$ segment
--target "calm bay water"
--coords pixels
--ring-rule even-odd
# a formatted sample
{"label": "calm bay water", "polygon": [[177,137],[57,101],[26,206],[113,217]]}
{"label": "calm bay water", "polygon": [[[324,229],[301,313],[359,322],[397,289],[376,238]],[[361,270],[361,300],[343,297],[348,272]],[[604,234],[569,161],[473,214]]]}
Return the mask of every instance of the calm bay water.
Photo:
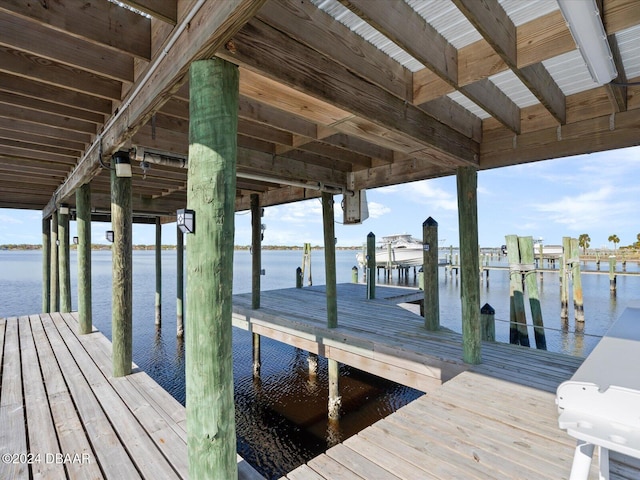
{"label": "calm bay water", "polygon": [[[337,438],[344,439],[416,398],[420,392],[341,366],[341,387],[344,414],[337,432],[330,430],[326,420],[327,376],[326,360],[321,358],[319,374],[315,382],[308,380],[307,353],[265,338],[262,342],[262,372],[260,381],[253,380],[251,356],[251,335],[234,328],[233,346],[238,452],[268,478],[276,478],[322,452]],[[175,251],[163,251],[163,326],[159,331],[154,326],[155,256],[154,251],[135,251],[133,265],[134,361],[184,405],[184,345],[175,338],[175,286],[176,270]],[[585,328],[576,328],[571,307],[569,322],[563,325],[560,320],[559,279],[557,273],[545,273],[539,287],[549,350],[583,356],[589,353],[602,335],[630,302],[640,300],[640,277],[618,276],[616,296],[610,296],[608,275],[583,275]],[[0,318],[41,312],[41,251],[0,251]],[[93,307],[95,327],[111,338],[111,252],[95,250],[92,254]],[[301,263],[301,251],[263,251],[263,290],[291,287],[295,285],[295,270]],[[509,308],[509,280],[507,271],[491,271],[489,283],[481,282],[481,305],[488,302],[496,309],[496,334],[498,341],[508,342],[508,324]],[[439,269],[441,325],[460,332],[459,278]],[[248,251],[235,251],[233,292],[244,293],[251,290],[251,257]],[[355,251],[336,251],[338,283],[351,281],[351,269],[355,262]],[[313,284],[324,284],[324,260],[322,251],[313,251]],[[77,309],[76,282],[76,254],[72,251],[72,305]],[[491,264],[507,266],[506,259],[495,258]],[[627,271],[639,271],[637,263],[627,263]],[[408,278],[408,285],[414,285],[412,272]],[[582,267],[595,270],[594,263]],[[533,345],[533,331],[529,333]]]}

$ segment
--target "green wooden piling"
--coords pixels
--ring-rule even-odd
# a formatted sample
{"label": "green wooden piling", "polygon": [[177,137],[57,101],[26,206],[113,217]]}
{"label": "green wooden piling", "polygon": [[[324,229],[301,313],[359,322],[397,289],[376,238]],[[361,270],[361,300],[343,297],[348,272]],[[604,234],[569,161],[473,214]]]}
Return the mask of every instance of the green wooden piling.
{"label": "green wooden piling", "polygon": [[524,297],[522,273],[522,265],[518,239],[517,235],[506,235],[507,254],[510,270],[510,300],[512,308],[512,314],[510,336],[510,342],[524,346],[530,347],[526,322],[526,317],[524,303]]}
{"label": "green wooden piling", "polygon": [[262,234],[261,211],[258,194],[251,194],[250,199],[252,236],[251,241],[252,267],[252,309],[260,309],[261,270],[261,238]]}
{"label": "green wooden piling", "polygon": [[325,264],[326,292],[327,322],[327,328],[334,328],[338,326],[337,302],[336,267],[335,248],[334,205],[333,194],[326,192],[322,192],[322,204],[323,220],[324,242]]}
{"label": "green wooden piling", "polygon": [[76,192],[76,213],[78,240],[77,250],[78,266],[78,296],[79,334],[87,334],[92,332],[92,302],[91,297],[92,293],[91,266],[91,189],[90,184],[83,184]]}
{"label": "green wooden piling", "polygon": [[367,235],[366,252],[366,267],[367,289],[367,299],[375,299],[375,289],[376,265],[375,236],[373,232],[371,232]]}
{"label": "green wooden piling", "polygon": [[176,323],[176,332],[177,338],[183,338],[184,332],[184,233],[178,228],[176,228],[177,233],[176,240],[176,245],[177,259],[176,266],[177,270],[176,281],[176,316],[177,314]]}
{"label": "green wooden piling", "polygon": [[189,158],[187,196],[187,205],[196,212],[196,232],[188,238],[187,259],[187,295],[189,323],[186,329],[186,387],[189,477],[196,479],[217,479],[224,480],[237,478],[236,440],[234,410],[232,350],[232,305],[234,218],[236,186],[237,128],[239,73],[237,67],[218,58],[193,62],[190,67]]}
{"label": "green wooden piling", "polygon": [[42,221],[42,284],[42,312],[45,313],[50,312],[51,300],[51,218],[44,218]]}
{"label": "green wooden piling", "polygon": [[[115,170],[111,170],[111,218],[114,235],[114,241],[112,245],[112,345],[113,377],[119,377],[131,374],[132,356],[132,197],[131,178],[116,176]],[[124,155],[128,152],[120,152]]]}
{"label": "green wooden piling", "polygon": [[610,255],[609,258],[609,273],[610,291],[612,292],[616,292],[617,287],[616,282],[617,284],[615,271],[616,269],[616,256],[614,255]]}
{"label": "green wooden piling", "polygon": [[70,259],[69,230],[69,213],[61,213],[58,211],[58,232],[59,246],[58,250],[59,260],[59,275],[60,281],[59,285],[60,291],[60,311],[65,313],[70,312],[72,308],[71,301]]}
{"label": "green wooden piling", "polygon": [[58,234],[58,215],[57,211],[52,213],[51,224],[51,250],[50,254],[51,264],[50,273],[51,277],[50,292],[50,312],[58,312],[60,308],[59,279],[59,258],[58,249],[59,245]]}
{"label": "green wooden piling", "polygon": [[155,228],[155,305],[155,324],[157,327],[161,327],[162,317],[161,309],[162,299],[162,226],[160,217],[156,217]]}
{"label": "green wooden piling", "polygon": [[358,283],[358,268],[357,266],[353,266],[352,269],[352,283]]}
{"label": "green wooden piling", "polygon": [[482,329],[482,341],[488,341],[495,342],[495,309],[487,303],[481,308],[480,313]]}
{"label": "green wooden piling", "polygon": [[569,261],[571,257],[571,252],[570,237],[563,237],[562,241],[563,245],[563,250],[562,261],[560,267],[560,292],[561,306],[560,317],[564,320],[568,319],[569,279],[570,266]]}
{"label": "green wooden piling", "polygon": [[[534,336],[537,349],[546,350],[546,338],[543,321],[540,299],[536,277],[535,270],[530,270],[524,273],[525,286],[529,300],[532,318],[532,322],[534,326]],[[525,265],[533,265],[534,261],[534,253],[533,238],[530,236],[526,237],[519,237],[518,240],[521,259],[521,263]],[[539,264],[542,265],[542,256]]]}
{"label": "green wooden piling", "polygon": [[301,267],[297,267],[296,272],[296,288],[302,288],[303,286],[303,271]]}
{"label": "green wooden piling", "polygon": [[571,238],[570,242],[571,248],[572,271],[573,289],[574,310],[575,320],[577,322],[584,322],[585,318],[584,319],[583,295],[581,279],[579,256],[579,246],[577,238]]}
{"label": "green wooden piling", "polygon": [[438,267],[438,224],[432,217],[428,217],[423,223],[423,281],[424,303],[424,324],[426,329],[432,331],[438,330],[440,326],[439,309],[439,290]]}
{"label": "green wooden piling", "polygon": [[478,277],[479,266],[478,249],[477,194],[477,170],[473,167],[457,167],[457,187],[460,248],[461,302],[463,346],[463,359],[466,363],[475,364],[481,363],[481,339],[480,310],[480,287]]}

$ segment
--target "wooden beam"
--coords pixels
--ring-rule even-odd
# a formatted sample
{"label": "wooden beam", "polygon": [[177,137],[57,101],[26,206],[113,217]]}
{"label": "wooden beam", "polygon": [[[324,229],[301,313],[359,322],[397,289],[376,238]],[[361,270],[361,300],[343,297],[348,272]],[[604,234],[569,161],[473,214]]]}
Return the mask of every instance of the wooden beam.
{"label": "wooden beam", "polygon": [[105,119],[104,115],[62,104],[56,103],[18,94],[14,92],[10,93],[4,91],[0,91],[0,103],[16,106],[38,112],[42,112],[53,115],[58,115],[62,117],[85,121],[96,124],[103,124]]}
{"label": "wooden beam", "polygon": [[455,129],[464,135],[478,142],[482,141],[482,120],[457,103],[452,100],[447,96],[442,96],[417,106],[430,115]]}
{"label": "wooden beam", "polygon": [[[190,67],[190,134],[188,188],[188,204],[196,213],[196,231],[189,239],[187,253],[187,299],[189,307],[189,325],[186,331],[186,389],[189,406],[187,413],[189,472],[194,478],[226,479],[237,478],[236,443],[234,412],[232,351],[232,305],[233,249],[234,221],[238,84],[238,72],[236,67],[219,59],[194,62]],[[209,341],[213,335],[217,341]]]}
{"label": "wooden beam", "polygon": [[517,34],[515,26],[497,0],[454,0],[455,4],[482,35],[503,60],[506,64],[558,120],[561,124],[566,123],[565,99],[560,89],[541,63],[532,64],[520,70],[517,65]]}
{"label": "wooden beam", "polygon": [[111,2],[94,2],[88,3],[83,0],[58,0],[54,2],[25,2],[18,0],[4,0],[0,8],[6,11],[38,22],[44,26],[57,30],[62,35],[71,35],[143,59],[149,60],[151,56],[151,48],[150,43],[151,37],[150,20],[128,9],[123,8]]}
{"label": "wooden beam", "polygon": [[459,91],[480,106],[508,128],[516,133],[520,133],[520,110],[514,102],[492,82],[488,79],[484,79],[461,87]]}
{"label": "wooden beam", "polygon": [[615,35],[609,35],[607,39],[611,48],[613,58],[618,74],[618,75],[611,83],[604,85],[605,88],[613,108],[616,113],[627,111],[627,86],[623,85],[628,82],[624,66],[619,49],[618,43]]}
{"label": "wooden beam", "polygon": [[52,114],[19,108],[13,105],[4,103],[6,104],[0,104],[0,116],[5,118],[25,121],[35,123],[49,127],[53,127],[65,130],[87,134],[94,134],[97,129],[96,124],[81,120],[67,118]]}
{"label": "wooden beam", "polygon": [[87,42],[79,38],[63,34],[29,19],[9,14],[0,10],[0,45],[25,52],[29,54],[90,72],[97,75],[125,82],[134,82],[134,65],[133,58],[127,54]]}
{"label": "wooden beam", "polygon": [[177,24],[177,0],[163,0],[159,1],[155,0],[121,0],[124,4],[128,5],[153,17],[173,25]]}
{"label": "wooden beam", "polygon": [[405,102],[374,85],[350,74],[345,69],[328,58],[301,44],[292,44],[284,35],[258,20],[252,20],[234,37],[235,53],[225,52],[218,53],[231,61],[263,72],[292,88],[303,88],[309,93],[339,108],[410,137],[422,143],[426,146],[431,146],[470,162],[474,161],[476,143],[452,129],[442,124],[412,105]]}
{"label": "wooden beam", "polygon": [[[60,128],[9,117],[2,116],[0,112],[0,128],[13,131],[18,131],[25,135],[33,135],[35,139],[33,143],[41,143],[36,139],[39,137],[52,140],[50,144],[67,148],[75,148],[75,145],[71,146],[67,141],[74,144],[82,144],[84,151],[84,146],[90,142],[91,138],[89,133],[74,132]],[[59,141],[63,143],[58,144]]]}
{"label": "wooden beam", "polygon": [[[159,61],[155,75],[144,76],[131,92],[120,109],[118,115],[101,137],[103,154],[107,156],[112,154],[134,135],[186,80],[190,62],[203,58],[211,58],[216,51],[262,6],[265,0],[228,0],[223,2],[206,2],[190,17],[183,19],[184,25],[189,27],[180,33],[172,47]],[[69,196],[80,186],[95,176],[99,170],[98,143],[94,142],[67,180],[61,185],[43,211],[43,215],[49,216],[57,199],[63,199]]]}

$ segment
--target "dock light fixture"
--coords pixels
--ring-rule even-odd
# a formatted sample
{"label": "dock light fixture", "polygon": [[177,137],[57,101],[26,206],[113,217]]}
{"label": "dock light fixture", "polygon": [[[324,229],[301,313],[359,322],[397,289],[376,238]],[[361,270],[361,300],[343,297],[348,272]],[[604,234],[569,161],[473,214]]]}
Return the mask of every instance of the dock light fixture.
{"label": "dock light fixture", "polygon": [[109,230],[107,231],[106,232],[106,240],[112,243],[114,242],[114,231],[110,230]]}
{"label": "dock light fixture", "polygon": [[610,46],[607,40],[607,36],[597,7],[596,0],[558,0],[559,7],[567,23],[573,37],[594,81],[600,85],[607,84],[618,75]]}
{"label": "dock light fixture", "polygon": [[177,212],[177,226],[184,234],[195,233],[195,226],[196,228],[195,219],[195,211],[188,209],[178,209]]}
{"label": "dock light fixture", "polygon": [[112,156],[113,161],[115,162],[115,166],[116,176],[123,178],[132,177],[132,173],[130,155],[128,151],[119,151]]}
{"label": "dock light fixture", "polygon": [[73,239],[73,244],[77,245],[79,242],[79,238],[78,236],[74,236]]}

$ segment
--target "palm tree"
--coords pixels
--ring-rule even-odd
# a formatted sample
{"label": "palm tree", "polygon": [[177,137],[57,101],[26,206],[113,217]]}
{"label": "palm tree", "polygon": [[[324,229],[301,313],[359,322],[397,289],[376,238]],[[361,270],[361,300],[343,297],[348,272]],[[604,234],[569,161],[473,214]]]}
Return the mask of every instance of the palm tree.
{"label": "palm tree", "polygon": [[585,233],[579,236],[578,239],[579,246],[583,249],[583,254],[586,254],[586,249],[589,248],[591,239],[589,235]]}
{"label": "palm tree", "polygon": [[616,250],[616,247],[617,245],[620,241],[619,237],[615,234],[608,236],[608,241],[612,242],[614,245],[614,250]]}

